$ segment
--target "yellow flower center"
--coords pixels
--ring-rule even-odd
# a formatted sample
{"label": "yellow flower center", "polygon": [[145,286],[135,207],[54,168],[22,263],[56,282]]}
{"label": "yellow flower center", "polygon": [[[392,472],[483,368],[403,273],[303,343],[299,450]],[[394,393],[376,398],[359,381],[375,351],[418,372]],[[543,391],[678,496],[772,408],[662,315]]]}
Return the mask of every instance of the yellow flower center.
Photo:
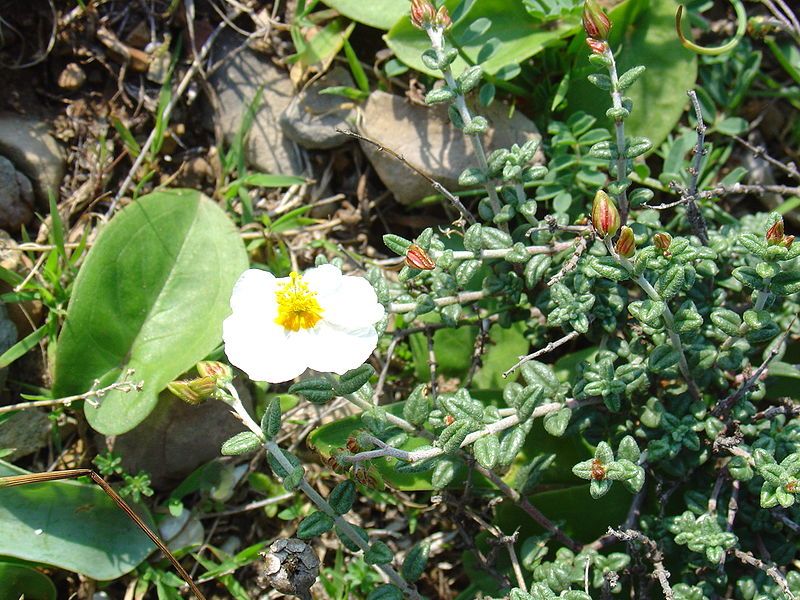
{"label": "yellow flower center", "polygon": [[322,317],[323,310],[316,298],[316,292],[311,291],[298,273],[292,271],[289,281],[279,288],[276,293],[276,299],[278,307],[278,315],[274,322],[291,331],[313,328]]}

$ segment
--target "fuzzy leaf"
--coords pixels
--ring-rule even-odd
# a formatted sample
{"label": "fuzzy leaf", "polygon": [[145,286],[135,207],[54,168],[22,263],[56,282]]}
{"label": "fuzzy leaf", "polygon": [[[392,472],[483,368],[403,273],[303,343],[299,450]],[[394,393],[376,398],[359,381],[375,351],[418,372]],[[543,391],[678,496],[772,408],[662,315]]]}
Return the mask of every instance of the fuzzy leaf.
{"label": "fuzzy leaf", "polygon": [[430,548],[430,543],[423,541],[414,545],[408,552],[402,566],[402,571],[403,578],[410,582],[415,582],[423,575],[427,564]]}
{"label": "fuzzy leaf", "polygon": [[311,402],[317,404],[323,404],[332,399],[335,395],[332,385],[326,378],[312,378],[300,381],[290,386],[289,393],[302,395]]}
{"label": "fuzzy leaf", "polygon": [[258,436],[254,432],[246,431],[235,435],[227,440],[222,446],[221,450],[221,454],[227,456],[233,456],[245,454],[252,452],[260,448],[262,443]]}
{"label": "fuzzy leaf", "polygon": [[500,453],[500,441],[496,435],[487,435],[473,442],[472,449],[474,455],[479,464],[485,468],[490,470],[494,468],[498,461]]}
{"label": "fuzzy leaf", "polygon": [[547,414],[543,419],[543,425],[545,430],[551,435],[555,437],[561,437],[569,424],[572,412],[567,406],[554,412]]}
{"label": "fuzzy leaf", "polygon": [[349,479],[338,484],[331,492],[328,498],[328,502],[336,513],[340,515],[344,515],[351,510],[354,501],[356,497],[356,485]]}
{"label": "fuzzy leaf", "polygon": [[359,390],[362,386],[366,384],[375,372],[373,367],[369,364],[364,364],[354,369],[348,371],[340,377],[339,381],[335,385],[335,393],[342,396],[354,393]]}
{"label": "fuzzy leaf", "polygon": [[296,534],[299,539],[308,539],[319,536],[333,529],[335,523],[333,518],[326,514],[320,511],[316,511],[307,516],[298,526]]}

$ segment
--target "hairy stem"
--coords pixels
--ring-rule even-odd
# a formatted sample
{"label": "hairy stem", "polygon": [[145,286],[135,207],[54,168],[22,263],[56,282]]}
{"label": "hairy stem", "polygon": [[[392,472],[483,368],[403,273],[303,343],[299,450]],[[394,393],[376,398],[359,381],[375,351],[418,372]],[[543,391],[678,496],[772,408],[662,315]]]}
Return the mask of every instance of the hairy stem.
{"label": "hairy stem", "polygon": [[[468,136],[471,142],[480,170],[487,175],[487,180],[484,185],[493,213],[498,215],[501,210],[502,206],[495,187],[489,179],[489,167],[480,134],[473,134]],[[465,126],[469,126],[473,119],[464,96],[459,90],[457,83],[449,66],[444,66],[441,70],[443,76],[448,87],[456,93],[454,104]],[[439,28],[430,28],[426,29],[433,49],[441,59],[444,55],[444,41],[443,30]],[[506,223],[501,223],[500,228],[508,233],[508,227]]]}
{"label": "hairy stem", "polygon": [[[625,132],[623,119],[619,118],[614,119],[615,138],[617,149],[616,169],[617,173],[617,182],[621,185],[627,176]],[[611,80],[611,94],[612,104],[615,109],[622,109],[622,95],[618,88],[618,74],[615,59],[610,47],[607,47],[604,55],[608,60],[608,73]],[[626,189],[623,186],[617,198],[619,208],[621,225],[625,225],[627,221],[629,209]]]}
{"label": "hairy stem", "polygon": [[[226,389],[230,395],[225,401],[232,409],[234,413],[250,431],[260,438],[267,453],[274,457],[287,472],[292,472],[295,467],[286,457],[283,450],[274,442],[266,439],[261,428],[252,418],[242,404],[237,392],[232,384],[227,384]],[[299,487],[318,509],[333,518],[340,533],[344,535],[364,552],[369,551],[369,545],[348,522],[339,515],[330,505],[303,477],[299,482]],[[411,585],[407,583],[403,577],[388,564],[374,566],[383,573],[395,585],[405,592],[407,597],[417,600],[421,600],[421,597]]]}

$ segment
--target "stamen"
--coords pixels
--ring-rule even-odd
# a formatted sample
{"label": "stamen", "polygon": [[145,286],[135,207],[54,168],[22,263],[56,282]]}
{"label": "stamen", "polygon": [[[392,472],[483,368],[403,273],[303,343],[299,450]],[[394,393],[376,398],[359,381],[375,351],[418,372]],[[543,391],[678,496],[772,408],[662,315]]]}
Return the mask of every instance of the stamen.
{"label": "stamen", "polygon": [[317,294],[311,290],[298,273],[292,271],[289,281],[276,291],[276,299],[278,306],[278,315],[275,322],[290,331],[296,331],[313,328],[321,319],[323,310],[316,298]]}

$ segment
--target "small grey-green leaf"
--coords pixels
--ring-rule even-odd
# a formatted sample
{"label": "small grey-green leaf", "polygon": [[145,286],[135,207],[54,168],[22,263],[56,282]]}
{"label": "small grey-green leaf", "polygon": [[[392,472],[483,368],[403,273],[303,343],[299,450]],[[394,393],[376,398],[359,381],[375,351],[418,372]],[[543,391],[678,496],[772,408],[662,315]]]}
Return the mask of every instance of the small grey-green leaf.
{"label": "small grey-green leaf", "polygon": [[246,454],[254,451],[260,448],[262,443],[258,436],[254,432],[246,431],[235,435],[222,444],[221,454],[227,456],[232,456]]}
{"label": "small grey-green leaf", "polygon": [[313,537],[317,537],[331,530],[334,526],[334,519],[321,511],[317,511],[312,513],[303,520],[298,527],[296,535],[301,539],[309,539]]}

